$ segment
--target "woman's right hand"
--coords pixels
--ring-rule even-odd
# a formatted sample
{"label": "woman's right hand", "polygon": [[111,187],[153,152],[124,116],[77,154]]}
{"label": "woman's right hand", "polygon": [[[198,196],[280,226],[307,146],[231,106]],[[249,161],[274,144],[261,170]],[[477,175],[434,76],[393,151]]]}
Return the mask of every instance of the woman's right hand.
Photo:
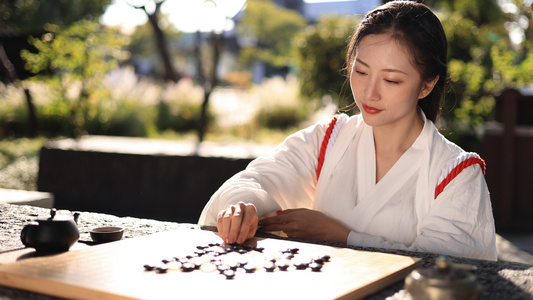
{"label": "woman's right hand", "polygon": [[218,232],[223,241],[228,244],[237,243],[241,244],[246,240],[253,237],[257,231],[258,223],[258,216],[256,207],[250,203],[240,202],[234,205],[230,205],[227,209],[220,211],[217,217],[217,226]]}

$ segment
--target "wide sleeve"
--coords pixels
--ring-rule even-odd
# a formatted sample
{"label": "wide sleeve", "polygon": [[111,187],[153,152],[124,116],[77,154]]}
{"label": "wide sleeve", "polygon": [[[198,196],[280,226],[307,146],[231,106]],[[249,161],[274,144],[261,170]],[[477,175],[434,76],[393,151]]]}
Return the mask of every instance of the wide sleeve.
{"label": "wide sleeve", "polygon": [[273,211],[290,208],[311,208],[314,198],[316,183],[316,172],[319,148],[325,133],[327,123],[321,122],[290,135],[285,141],[276,147],[271,155],[259,157],[251,162],[246,169],[238,173],[224,183],[213,195],[203,210],[198,223],[202,225],[216,225],[218,213],[230,205],[235,204],[241,201],[254,204],[257,208],[259,217],[264,216]]}
{"label": "wide sleeve", "polygon": [[443,192],[435,200],[431,199],[432,204],[427,214],[417,221],[421,223],[420,231],[411,245],[406,245],[388,241],[381,237],[369,235],[352,231],[348,238],[348,244],[361,246],[427,252],[463,257],[496,261],[497,257],[495,238],[495,228],[489,192],[480,167],[473,165],[465,169],[447,185]]}

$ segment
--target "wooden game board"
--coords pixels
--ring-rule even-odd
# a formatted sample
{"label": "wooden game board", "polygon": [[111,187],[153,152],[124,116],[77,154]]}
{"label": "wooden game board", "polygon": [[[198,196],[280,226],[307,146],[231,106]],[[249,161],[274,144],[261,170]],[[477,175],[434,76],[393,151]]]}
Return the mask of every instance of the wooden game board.
{"label": "wooden game board", "polygon": [[296,247],[300,249],[300,255],[314,256],[327,254],[331,256],[331,261],[324,265],[321,272],[313,272],[309,270],[299,270],[247,273],[238,274],[234,279],[228,280],[217,272],[211,273],[170,271],[165,274],[144,271],[143,264],[159,261],[164,258],[178,257],[193,253],[198,245],[222,242],[214,232],[183,229],[105,244],[45,257],[30,258],[0,266],[0,284],[45,294],[74,299],[246,299],[273,299],[277,298],[314,299],[357,299],[371,294],[405,277],[418,263],[417,259],[397,255],[369,252],[275,239],[253,238],[252,243],[258,247],[264,247],[265,251],[280,250]]}

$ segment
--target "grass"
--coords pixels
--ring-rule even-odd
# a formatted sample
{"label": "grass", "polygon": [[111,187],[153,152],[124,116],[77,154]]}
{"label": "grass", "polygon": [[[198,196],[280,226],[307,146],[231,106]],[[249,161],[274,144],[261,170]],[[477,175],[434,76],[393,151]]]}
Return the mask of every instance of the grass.
{"label": "grass", "polygon": [[39,160],[39,152],[46,140],[43,136],[38,138],[5,139],[0,141],[0,188],[31,190],[37,190],[37,179]]}

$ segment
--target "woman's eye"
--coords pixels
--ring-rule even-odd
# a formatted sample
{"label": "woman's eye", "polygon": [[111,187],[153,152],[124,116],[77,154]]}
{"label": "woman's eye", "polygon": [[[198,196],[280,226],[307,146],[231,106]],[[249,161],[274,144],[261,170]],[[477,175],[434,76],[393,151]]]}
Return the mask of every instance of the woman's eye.
{"label": "woman's eye", "polygon": [[395,84],[399,84],[399,82],[397,81],[389,80],[385,79],[386,82],[388,83]]}
{"label": "woman's eye", "polygon": [[358,74],[362,75],[366,75],[366,73],[358,70],[354,71]]}

